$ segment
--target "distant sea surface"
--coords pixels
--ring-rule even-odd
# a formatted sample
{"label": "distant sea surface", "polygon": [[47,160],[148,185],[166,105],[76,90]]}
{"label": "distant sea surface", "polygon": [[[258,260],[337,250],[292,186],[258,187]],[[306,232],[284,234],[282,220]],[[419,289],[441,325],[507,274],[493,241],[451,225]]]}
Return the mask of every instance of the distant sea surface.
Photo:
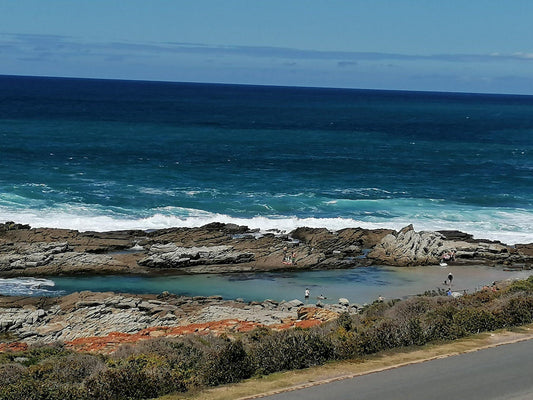
{"label": "distant sea surface", "polygon": [[90,230],[146,229],[199,226],[215,221],[242,224],[251,228],[291,230],[299,226],[324,227],[335,230],[347,227],[399,229],[412,222],[416,230],[455,229],[471,233],[477,238],[497,239],[509,244],[533,242],[533,97],[521,96],[224,85],[0,76],[0,222],[11,220],[37,227],[54,227]]}

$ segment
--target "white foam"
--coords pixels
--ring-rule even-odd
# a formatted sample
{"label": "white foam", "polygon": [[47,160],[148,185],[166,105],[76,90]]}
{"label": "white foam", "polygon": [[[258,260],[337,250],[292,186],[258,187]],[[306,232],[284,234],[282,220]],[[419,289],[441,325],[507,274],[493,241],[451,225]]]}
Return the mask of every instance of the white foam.
{"label": "white foam", "polygon": [[0,278],[0,294],[7,295],[44,295],[42,296],[58,294],[58,292],[54,292],[51,288],[55,287],[55,283],[51,280],[39,278],[27,277],[29,278]]}
{"label": "white foam", "polygon": [[482,209],[466,209],[440,204],[434,208],[428,207],[425,202],[421,207],[394,207],[389,211],[385,209],[385,205],[379,206],[378,213],[362,214],[361,219],[340,217],[334,218],[301,218],[294,216],[275,216],[237,217],[195,209],[168,206],[155,209],[152,214],[145,217],[128,216],[125,209],[115,212],[71,206],[56,209],[15,211],[0,207],[0,222],[13,221],[36,227],[45,227],[71,229],[82,231],[103,231],[137,229],[146,230],[176,227],[197,227],[213,222],[232,223],[263,231],[274,230],[289,232],[299,227],[324,228],[335,230],[358,227],[369,229],[381,228],[398,230],[412,223],[416,231],[427,230],[459,230],[473,235],[479,239],[498,240],[509,245],[520,243],[533,243],[533,212],[523,209],[519,210],[490,208]]}

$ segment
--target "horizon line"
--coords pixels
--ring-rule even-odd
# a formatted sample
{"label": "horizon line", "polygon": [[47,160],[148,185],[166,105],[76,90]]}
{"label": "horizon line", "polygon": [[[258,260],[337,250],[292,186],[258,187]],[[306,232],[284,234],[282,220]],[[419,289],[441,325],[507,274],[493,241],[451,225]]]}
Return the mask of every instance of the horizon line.
{"label": "horizon line", "polygon": [[29,75],[7,74],[0,73],[0,77],[31,78],[58,79],[88,80],[101,81],[143,82],[150,83],[169,83],[182,84],[239,86],[260,87],[314,89],[350,90],[359,91],[392,92],[409,92],[416,93],[439,94],[476,95],[499,96],[526,97],[533,97],[533,94],[529,94],[506,92],[502,93],[486,92],[453,91],[439,90],[423,90],[401,89],[383,89],[355,87],[323,86],[308,86],[295,84],[293,85],[267,84],[256,83],[220,82],[183,81],[152,79],[118,78],[93,77],[75,76],[45,75]]}

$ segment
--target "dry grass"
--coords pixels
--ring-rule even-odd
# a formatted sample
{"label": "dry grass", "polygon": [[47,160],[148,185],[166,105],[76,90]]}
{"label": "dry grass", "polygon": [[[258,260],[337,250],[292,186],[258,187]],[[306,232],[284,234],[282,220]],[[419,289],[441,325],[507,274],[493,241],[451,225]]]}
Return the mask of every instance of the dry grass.
{"label": "dry grass", "polygon": [[485,348],[518,341],[533,339],[533,324],[511,330],[480,334],[471,337],[443,344],[433,344],[417,347],[399,349],[383,352],[373,356],[369,356],[362,360],[329,363],[323,366],[300,370],[275,373],[265,377],[253,378],[237,384],[218,387],[196,393],[192,393],[164,396],[159,400],[228,400],[260,398],[268,394],[272,394],[347,378],[429,360],[474,351]]}

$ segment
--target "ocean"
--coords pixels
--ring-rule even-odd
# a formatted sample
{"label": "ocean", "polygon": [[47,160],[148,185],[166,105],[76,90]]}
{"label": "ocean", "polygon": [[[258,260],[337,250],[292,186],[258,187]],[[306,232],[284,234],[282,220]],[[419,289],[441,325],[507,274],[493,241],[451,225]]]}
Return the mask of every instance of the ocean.
{"label": "ocean", "polygon": [[214,221],[246,225],[253,228],[289,231],[299,226],[324,227],[334,230],[350,227],[399,229],[412,223],[416,230],[461,230],[482,238],[513,244],[533,242],[533,96],[522,96],[308,88],[0,76],[0,222],[13,221],[37,227],[52,227],[91,230],[148,229],[200,226]]}

